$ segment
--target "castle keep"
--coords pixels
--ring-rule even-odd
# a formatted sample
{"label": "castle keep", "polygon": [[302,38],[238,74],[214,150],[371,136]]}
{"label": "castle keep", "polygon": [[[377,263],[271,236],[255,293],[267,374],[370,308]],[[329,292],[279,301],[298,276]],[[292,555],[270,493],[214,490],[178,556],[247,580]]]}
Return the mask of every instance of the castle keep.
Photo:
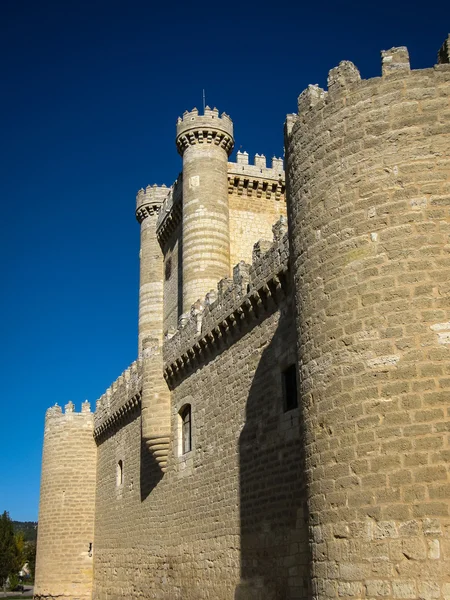
{"label": "castle keep", "polygon": [[234,143],[233,120],[214,109],[186,112],[176,125],[176,145],[183,162],[182,172],[171,188],[151,186],[138,192],[136,210],[141,235],[138,358],[98,400],[94,415],[86,402],[78,414],[71,403],[46,411],[35,594],[36,599],[101,600],[155,599],[160,600],[411,599],[450,600],[450,94],[449,37],[440,50],[436,67],[411,71],[406,47],[382,51],[382,77],[362,81],[356,67],[346,60],[330,71],[327,91],[311,85],[298,97],[298,114],[287,116],[285,131],[285,162],[256,155],[252,165],[245,151],[229,162]]}

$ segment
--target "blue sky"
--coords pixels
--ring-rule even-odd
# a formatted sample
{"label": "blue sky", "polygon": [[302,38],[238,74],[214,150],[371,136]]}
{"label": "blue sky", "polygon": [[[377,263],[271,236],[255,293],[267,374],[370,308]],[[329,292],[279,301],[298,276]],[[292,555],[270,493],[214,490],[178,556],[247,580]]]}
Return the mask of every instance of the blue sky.
{"label": "blue sky", "polygon": [[202,88],[206,90],[206,103],[230,114],[235,124],[236,150],[282,156],[284,115],[296,111],[296,97],[310,82],[325,86],[328,70],[344,59],[352,60],[365,78],[380,75],[380,50],[407,44],[413,68],[431,67],[450,24],[415,2],[379,3],[324,2],[316,3],[285,2],[204,3],[98,0],[2,0],[0,7],[0,162],[2,287],[0,296],[1,384],[0,454],[1,458],[0,507],[17,520],[37,520],[42,439],[45,410],[56,402],[74,401],[79,411],[82,400],[94,401],[136,357],[139,228],[134,216],[136,190],[150,183],[171,185],[182,165],[174,144],[176,117],[202,103]]}

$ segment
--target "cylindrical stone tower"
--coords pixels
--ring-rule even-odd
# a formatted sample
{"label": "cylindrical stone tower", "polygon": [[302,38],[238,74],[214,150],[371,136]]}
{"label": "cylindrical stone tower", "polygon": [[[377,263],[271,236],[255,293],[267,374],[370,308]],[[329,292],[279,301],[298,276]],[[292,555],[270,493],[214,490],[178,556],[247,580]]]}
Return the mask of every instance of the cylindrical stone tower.
{"label": "cylindrical stone tower", "polygon": [[450,446],[449,442],[450,366],[450,64],[441,64],[432,69],[410,71],[406,47],[383,52],[383,77],[362,82],[353,63],[344,62],[330,72],[327,93],[313,85],[299,97],[299,116],[288,117],[286,136],[288,201],[292,265],[296,295],[298,344],[312,558],[312,596],[315,600],[369,598],[449,599],[450,595]]}
{"label": "cylindrical stone tower", "polygon": [[183,222],[182,226],[183,260],[183,312],[189,311],[193,303],[198,299],[202,299],[211,288],[215,289],[219,280],[230,275],[229,215],[227,169],[228,157],[234,145],[232,120],[224,113],[219,117],[218,110],[206,107],[203,116],[199,116],[197,109],[184,113],[183,118],[178,118],[176,143],[178,150],[183,159]]}
{"label": "cylindrical stone tower", "polygon": [[139,354],[143,361],[143,377],[141,405],[142,409],[142,437],[162,471],[165,471],[170,437],[170,393],[163,375],[162,339],[163,335],[163,254],[156,236],[156,222],[163,202],[169,191],[166,186],[158,187],[154,185],[138,192],[137,198],[136,217],[141,226],[140,269],[139,313]]}
{"label": "cylindrical stone tower", "polygon": [[96,478],[96,444],[93,437],[93,415],[88,402],[83,403],[81,413],[74,412],[74,406],[70,401],[65,408],[65,414],[58,405],[48,409],[46,415],[42,467],[35,585],[34,596],[38,600],[58,598],[67,598],[67,600],[90,600],[92,592],[95,492]]}
{"label": "cylindrical stone tower", "polygon": [[138,351],[138,356],[142,356],[142,342],[144,338],[149,336],[158,339],[162,344],[163,324],[163,254],[156,236],[156,222],[163,202],[170,190],[164,185],[160,187],[153,185],[139,191],[136,198],[136,217],[140,225],[140,269],[139,302]]}

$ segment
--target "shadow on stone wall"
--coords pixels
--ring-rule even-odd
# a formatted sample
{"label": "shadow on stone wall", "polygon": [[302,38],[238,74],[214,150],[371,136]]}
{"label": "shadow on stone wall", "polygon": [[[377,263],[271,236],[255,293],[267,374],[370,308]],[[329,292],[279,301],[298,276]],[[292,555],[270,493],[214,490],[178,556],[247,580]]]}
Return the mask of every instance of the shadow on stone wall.
{"label": "shadow on stone wall", "polygon": [[157,485],[162,479],[164,475],[155,459],[153,454],[147,447],[145,441],[143,438],[141,433],[140,458],[140,484],[141,502],[145,501],[146,499]]}
{"label": "shadow on stone wall", "polygon": [[[287,355],[295,357],[295,330],[291,307],[286,305],[282,310],[277,330],[272,340],[261,353],[246,405],[246,420],[239,439],[241,559],[241,581],[235,592],[235,600],[283,600],[308,597],[308,573],[309,557],[304,468],[304,460],[299,423],[299,409],[283,412],[282,371]],[[254,349],[252,360],[258,361],[258,351]]]}

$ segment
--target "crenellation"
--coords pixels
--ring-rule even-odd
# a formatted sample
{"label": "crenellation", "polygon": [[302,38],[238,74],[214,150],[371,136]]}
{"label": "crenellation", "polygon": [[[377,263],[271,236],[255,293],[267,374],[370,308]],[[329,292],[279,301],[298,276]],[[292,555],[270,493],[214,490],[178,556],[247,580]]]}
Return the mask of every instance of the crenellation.
{"label": "crenellation", "polygon": [[[359,71],[355,65],[350,61],[341,61],[337,67],[335,67],[329,71],[327,82],[328,87],[328,91],[333,93],[342,89],[349,89],[353,84],[358,83],[361,79]],[[313,88],[317,95],[316,101],[323,97],[322,90],[318,88]]]}
{"label": "crenellation", "polygon": [[261,154],[256,154],[255,157],[255,161],[254,163],[257,168],[261,169],[261,173],[262,171],[262,169],[266,169],[266,159],[265,155]]}
{"label": "crenellation", "polygon": [[437,60],[438,64],[446,64],[450,63],[450,33],[448,36],[441,47],[438,52]]}
{"label": "crenellation", "polygon": [[385,51],[386,50],[381,51],[382,65],[382,73],[383,77],[399,73],[406,75],[410,70],[410,63],[408,49],[403,46],[401,47],[395,47]]}
{"label": "crenellation", "polygon": [[136,198],[136,217],[140,224],[145,218],[154,214],[158,214],[164,201],[167,197],[170,191],[165,184],[158,186],[155,184],[152,186],[148,185],[145,189],[141,188],[138,192]]}
{"label": "crenellation", "polygon": [[242,152],[241,151],[237,151],[236,160],[236,164],[241,165],[248,165],[249,163],[248,153],[246,151]]}
{"label": "crenellation", "polygon": [[229,116],[224,112],[218,118],[218,111],[215,107],[212,111],[209,107],[205,107],[205,111],[203,115],[199,114],[198,109],[195,108],[191,111],[186,111],[182,118],[178,118],[176,130],[176,142],[178,151],[182,157],[188,146],[203,145],[202,144],[219,146],[225,150],[229,156],[231,152],[234,144],[233,131],[233,124]]}
{"label": "crenellation", "polygon": [[114,421],[113,416],[130,401],[134,398],[140,397],[142,386],[142,360],[136,360],[116,379],[100,398],[96,403],[95,422],[95,431],[99,430],[108,419],[111,423]]}

